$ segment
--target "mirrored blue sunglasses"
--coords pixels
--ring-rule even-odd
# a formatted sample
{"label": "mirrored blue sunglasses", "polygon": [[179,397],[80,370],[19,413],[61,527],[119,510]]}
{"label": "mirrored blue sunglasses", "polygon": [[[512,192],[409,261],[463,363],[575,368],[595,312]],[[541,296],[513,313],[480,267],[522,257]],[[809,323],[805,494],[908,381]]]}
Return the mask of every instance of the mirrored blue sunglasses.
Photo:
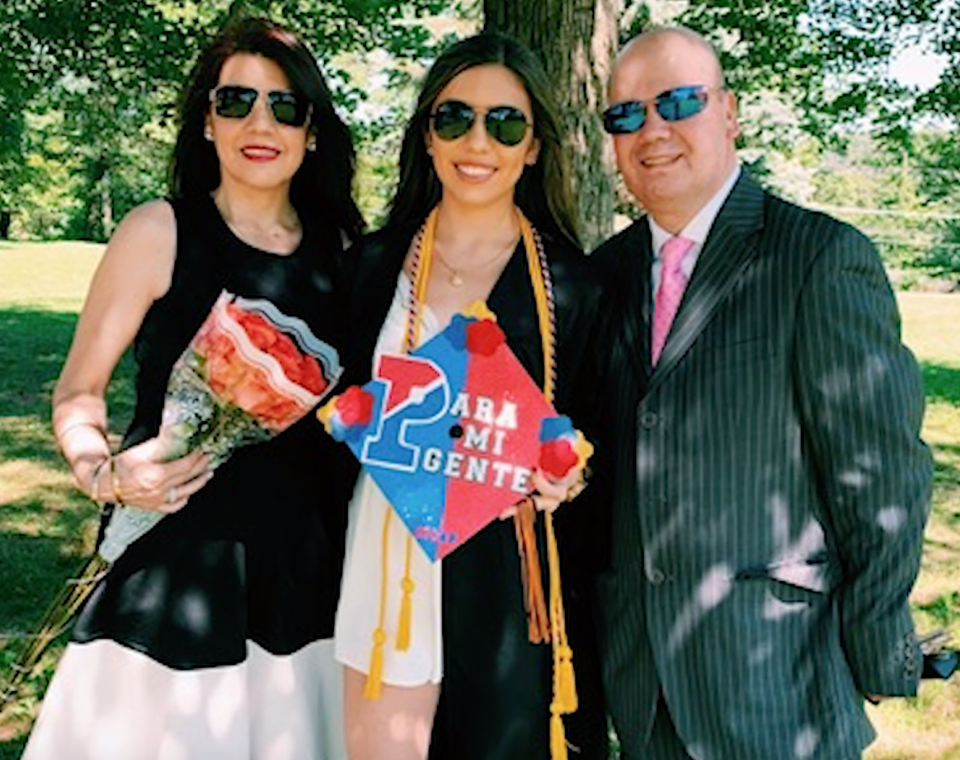
{"label": "mirrored blue sunglasses", "polygon": [[687,85],[668,90],[658,95],[651,101],[630,101],[614,104],[603,112],[603,127],[608,134],[626,134],[638,131],[645,124],[648,104],[652,104],[658,115],[667,122],[675,122],[685,120],[703,111],[707,104],[709,91],[723,89],[704,85]]}

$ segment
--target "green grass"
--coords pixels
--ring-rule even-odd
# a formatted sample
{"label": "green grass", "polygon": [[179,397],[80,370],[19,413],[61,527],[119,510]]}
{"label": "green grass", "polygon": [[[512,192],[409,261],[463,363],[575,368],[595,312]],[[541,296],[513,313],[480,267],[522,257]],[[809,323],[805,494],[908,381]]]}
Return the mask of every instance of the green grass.
{"label": "green grass", "polygon": [[[924,375],[927,403],[923,435],[936,457],[933,507],[925,537],[922,569],[911,598],[919,631],[945,627],[954,634],[954,645],[960,646],[960,329],[960,298],[956,295],[908,292],[897,295],[904,318],[904,339],[920,360]],[[947,682],[924,682],[917,700],[892,700],[868,711],[877,728],[878,739],[865,756],[866,760],[960,760],[960,679],[959,675]]]}
{"label": "green grass", "polygon": [[[75,489],[50,433],[50,394],[67,350],[86,289],[103,247],[79,243],[0,244],[0,409],[0,670],[9,665],[22,643],[21,636],[32,628],[47,603],[92,549],[96,526],[96,509]],[[960,296],[904,292],[898,296],[904,316],[904,336],[922,364],[928,401],[923,435],[934,451],[936,466],[934,504],[926,536],[922,571],[912,598],[918,628],[923,631],[942,626],[953,632],[960,646],[960,332]],[[924,683],[917,700],[892,700],[869,710],[880,737],[867,753],[866,760],[960,760],[960,675],[949,682]],[[63,645],[53,647],[21,700],[0,717],[0,760],[17,759],[44,688]],[[132,366],[128,356],[117,370],[110,392],[111,430],[122,430],[131,410]]]}
{"label": "green grass", "polygon": [[79,311],[86,293],[86,287],[103,250],[103,245],[79,242],[27,243],[0,242],[0,309],[15,306],[29,306],[45,310],[75,313]]}
{"label": "green grass", "polygon": [[[79,243],[19,244],[0,243],[0,381],[0,613],[0,665],[4,673],[23,643],[22,636],[33,628],[46,605],[92,550],[97,521],[97,510],[75,487],[56,446],[50,428],[50,395],[67,352],[88,284],[104,246]],[[40,676],[30,684],[23,699],[0,717],[0,760],[17,758],[43,689],[50,675],[61,647],[57,645],[45,659]],[[132,362],[126,356],[117,371],[109,399],[113,430],[121,429],[131,410]]]}

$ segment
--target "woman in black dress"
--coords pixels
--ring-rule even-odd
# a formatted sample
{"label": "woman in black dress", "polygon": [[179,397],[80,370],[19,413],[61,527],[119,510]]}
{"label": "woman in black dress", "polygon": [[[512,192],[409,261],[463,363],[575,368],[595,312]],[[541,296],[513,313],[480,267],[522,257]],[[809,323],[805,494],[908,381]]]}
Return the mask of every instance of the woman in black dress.
{"label": "woman in black dress", "polygon": [[[554,406],[582,427],[592,373],[588,371],[603,291],[588,267],[576,234],[574,203],[546,77],[538,61],[521,45],[501,35],[483,34],[455,44],[441,55],[428,74],[402,143],[399,184],[385,229],[364,239],[351,259],[350,324],[355,330],[348,367],[369,377],[375,355],[410,348],[410,332],[418,332],[421,343],[444,328],[455,314],[477,299],[488,302],[519,361],[542,388],[552,384]],[[529,641],[514,523],[496,520],[439,563],[432,564],[410,539],[370,476],[363,474],[351,505],[344,583],[336,630],[337,659],[344,664],[347,743],[351,760],[413,760],[429,756],[457,760],[547,760],[551,742],[551,704],[555,697],[551,646]],[[584,552],[591,532],[579,524],[578,506],[567,506],[557,513],[568,624],[580,699],[580,709],[565,718],[567,740],[580,749],[579,758],[606,758],[605,725],[589,608],[589,574]],[[540,509],[555,509],[573,481],[552,482],[538,471],[532,479]],[[538,525],[544,567],[542,519]]]}
{"label": "woman in black dress", "polygon": [[[135,208],[118,227],[95,274],[54,398],[53,422],[57,440],[81,489],[94,499],[165,512],[168,516],[121,555],[85,605],[53,680],[24,756],[29,759],[147,760],[162,758],[331,760],[342,756],[339,669],[332,662],[330,639],[339,584],[345,516],[344,484],[352,478],[347,458],[321,434],[315,420],[305,419],[269,442],[245,447],[214,472],[198,453],[162,463],[156,438],[169,371],[223,289],[241,296],[271,300],[283,312],[304,319],[319,338],[339,349],[342,312],[334,290],[344,243],[358,236],[362,221],[351,196],[353,152],[348,131],[336,114],[315,60],[296,34],[263,19],[246,19],[230,24],[202,54],[186,87],[172,169],[172,197]],[[117,455],[110,452],[105,393],[113,368],[132,341],[138,366],[135,416]]]}

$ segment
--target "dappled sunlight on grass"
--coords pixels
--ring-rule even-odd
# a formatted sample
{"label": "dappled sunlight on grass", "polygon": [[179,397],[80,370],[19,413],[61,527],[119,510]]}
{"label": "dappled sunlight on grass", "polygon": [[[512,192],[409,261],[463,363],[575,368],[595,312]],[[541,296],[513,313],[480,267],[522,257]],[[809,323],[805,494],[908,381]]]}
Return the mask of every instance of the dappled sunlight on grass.
{"label": "dappled sunlight on grass", "polygon": [[[0,344],[0,589],[0,667],[11,664],[48,604],[92,552],[97,528],[98,509],[78,491],[56,446],[50,426],[50,397],[75,329],[78,311],[103,247],[94,244],[20,244],[0,249],[0,328],[4,336]],[[0,760],[18,758],[41,696],[62,650],[62,642],[53,646],[42,659],[38,675],[27,683],[21,699],[0,715]],[[112,430],[123,430],[132,408],[132,362],[125,356],[109,395]]]}
{"label": "dappled sunlight on grass", "polygon": [[47,496],[51,497],[50,506],[64,507],[67,503],[66,490],[72,485],[72,481],[66,473],[50,466],[36,461],[20,459],[7,461],[0,463],[0,508],[30,496],[38,487],[47,490]]}
{"label": "dappled sunlight on grass", "polygon": [[[921,633],[942,627],[954,634],[953,646],[960,646],[960,480],[960,329],[960,297],[940,294],[898,293],[904,318],[904,338],[921,362],[927,399],[923,436],[933,452],[935,463],[933,506],[925,537],[921,572],[911,597],[917,628]],[[867,706],[868,712],[878,731],[878,738],[865,755],[865,760],[960,760],[960,675],[948,682],[924,681],[917,700],[891,700],[876,707]]]}
{"label": "dappled sunlight on grass", "polygon": [[955,679],[950,682],[924,682],[918,697],[912,700],[891,700],[877,706],[867,705],[867,711],[878,732],[878,738],[865,755],[865,760],[960,760],[960,731],[956,730],[960,723],[960,683]]}

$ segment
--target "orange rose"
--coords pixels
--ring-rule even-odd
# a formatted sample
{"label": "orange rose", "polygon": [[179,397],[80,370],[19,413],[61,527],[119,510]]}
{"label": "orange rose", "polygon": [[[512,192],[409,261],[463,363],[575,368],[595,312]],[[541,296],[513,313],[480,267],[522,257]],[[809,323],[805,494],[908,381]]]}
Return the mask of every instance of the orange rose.
{"label": "orange rose", "polygon": [[209,333],[197,348],[205,360],[206,379],[212,390],[219,396],[229,393],[234,386],[239,383],[247,371],[246,364],[238,353],[232,339],[223,333],[215,330]]}
{"label": "orange rose", "polygon": [[229,401],[255,417],[260,417],[262,412],[269,409],[273,404],[277,392],[269,383],[261,371],[248,367],[248,373],[231,389]]}
{"label": "orange rose", "polygon": [[262,411],[259,417],[266,426],[276,429],[282,429],[288,426],[301,417],[302,417],[305,411],[301,404],[294,400],[289,398],[277,398],[270,407]]}

